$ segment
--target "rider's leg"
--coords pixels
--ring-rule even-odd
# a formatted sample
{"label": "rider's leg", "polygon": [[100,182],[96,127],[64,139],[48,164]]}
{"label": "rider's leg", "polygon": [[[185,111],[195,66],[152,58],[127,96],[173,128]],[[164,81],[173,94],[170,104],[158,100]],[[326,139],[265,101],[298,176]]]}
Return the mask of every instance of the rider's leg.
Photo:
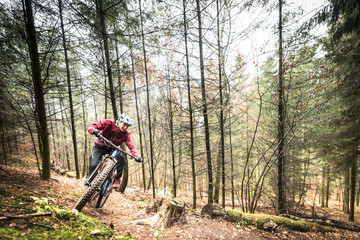
{"label": "rider's leg", "polygon": [[93,150],[89,158],[89,169],[88,176],[92,175],[91,174],[97,166],[101,157],[106,151],[106,149],[99,147],[95,145],[93,148]]}
{"label": "rider's leg", "polygon": [[120,185],[120,179],[122,175],[123,168],[125,159],[124,159],[123,155],[119,152],[117,156],[116,157],[117,161],[118,159],[117,168],[117,173],[113,186],[114,189],[118,189]]}
{"label": "rider's leg", "polygon": [[116,157],[118,161],[117,168],[117,174],[116,178],[119,179],[120,179],[122,175],[123,169],[125,162],[124,156],[121,154],[120,156],[120,154]]}

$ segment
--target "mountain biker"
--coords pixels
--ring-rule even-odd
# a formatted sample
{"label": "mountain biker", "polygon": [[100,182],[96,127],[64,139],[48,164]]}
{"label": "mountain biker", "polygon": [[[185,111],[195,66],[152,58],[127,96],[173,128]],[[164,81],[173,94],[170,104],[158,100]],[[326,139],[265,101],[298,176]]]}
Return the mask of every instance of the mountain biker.
{"label": "mountain biker", "polygon": [[[87,131],[91,134],[93,134],[98,137],[101,135],[111,141],[118,146],[122,143],[126,143],[127,147],[129,148],[131,153],[135,158],[135,162],[141,162],[142,158],[140,157],[136,148],[131,139],[130,132],[128,131],[128,127],[134,125],[131,119],[126,113],[122,113],[118,119],[114,120],[107,119],[103,119],[97,122],[92,124],[87,127]],[[101,141],[100,138],[97,138],[91,154],[89,160],[89,177],[98,164],[102,155],[111,153],[114,150]],[[121,177],[124,164],[124,158],[121,153],[116,156],[117,161],[118,159],[117,170],[117,175],[113,185],[113,189],[118,189],[120,185],[120,177]]]}

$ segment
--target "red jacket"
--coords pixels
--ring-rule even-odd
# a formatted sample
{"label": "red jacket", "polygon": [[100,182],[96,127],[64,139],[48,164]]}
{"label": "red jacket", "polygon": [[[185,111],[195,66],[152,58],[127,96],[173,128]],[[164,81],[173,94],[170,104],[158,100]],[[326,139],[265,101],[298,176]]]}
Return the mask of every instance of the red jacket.
{"label": "red jacket", "polygon": [[[93,135],[93,130],[96,129],[100,130],[103,132],[101,134],[106,138],[111,141],[116,145],[119,146],[120,144],[125,142],[131,153],[134,157],[138,157],[139,155],[137,150],[131,139],[130,133],[129,131],[123,132],[119,129],[114,120],[107,119],[103,119],[98,122],[92,124],[87,127],[88,132]],[[102,147],[106,147],[106,145],[97,138],[95,142],[95,145]]]}

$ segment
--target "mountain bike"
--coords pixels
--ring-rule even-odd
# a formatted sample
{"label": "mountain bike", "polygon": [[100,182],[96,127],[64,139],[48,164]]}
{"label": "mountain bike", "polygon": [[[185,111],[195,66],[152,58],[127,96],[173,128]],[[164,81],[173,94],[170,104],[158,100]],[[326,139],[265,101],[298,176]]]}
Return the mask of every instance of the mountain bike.
{"label": "mountain bike", "polygon": [[117,174],[117,170],[116,165],[118,164],[118,160],[115,157],[119,154],[124,153],[130,157],[135,159],[135,157],[122,149],[101,135],[99,137],[102,142],[115,149],[109,154],[104,155],[99,163],[95,169],[86,181],[85,184],[87,187],[85,191],[81,197],[76,204],[74,208],[80,212],[86,204],[92,202],[96,201],[95,207],[100,208],[104,205],[107,200],[112,192],[112,186],[114,182],[115,178]]}

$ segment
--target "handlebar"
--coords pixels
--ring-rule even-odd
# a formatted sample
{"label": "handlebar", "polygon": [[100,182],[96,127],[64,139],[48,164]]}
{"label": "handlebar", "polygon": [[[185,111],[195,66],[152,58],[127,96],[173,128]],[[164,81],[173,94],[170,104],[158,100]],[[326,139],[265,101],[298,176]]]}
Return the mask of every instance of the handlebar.
{"label": "handlebar", "polygon": [[101,140],[105,141],[105,144],[107,144],[120,151],[123,153],[124,153],[130,157],[136,159],[136,157],[135,157],[129,153],[117,146],[109,140],[104,137],[104,136],[100,134],[99,137]]}

